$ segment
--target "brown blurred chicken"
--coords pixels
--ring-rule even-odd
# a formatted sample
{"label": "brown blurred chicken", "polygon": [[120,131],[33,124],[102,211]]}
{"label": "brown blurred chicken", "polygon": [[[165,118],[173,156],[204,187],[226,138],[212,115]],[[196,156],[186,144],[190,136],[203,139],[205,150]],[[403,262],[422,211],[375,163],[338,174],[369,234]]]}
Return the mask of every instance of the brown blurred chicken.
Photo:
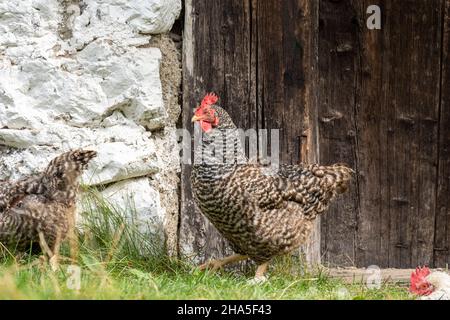
{"label": "brown blurred chicken", "polygon": [[1,181],[0,186],[0,242],[6,247],[20,251],[28,251],[31,246],[34,250],[44,243],[50,247],[56,245],[58,240],[63,240],[66,236],[74,217],[76,196],[78,191],[78,179],[87,165],[96,155],[96,151],[75,150],[63,154],[52,160],[44,171],[36,176],[30,177],[15,182]]}

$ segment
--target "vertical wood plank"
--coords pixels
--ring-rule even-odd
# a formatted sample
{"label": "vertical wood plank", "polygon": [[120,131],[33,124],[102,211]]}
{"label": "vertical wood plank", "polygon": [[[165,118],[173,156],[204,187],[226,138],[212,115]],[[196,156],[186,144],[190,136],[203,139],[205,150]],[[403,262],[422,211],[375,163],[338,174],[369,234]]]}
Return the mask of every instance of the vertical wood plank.
{"label": "vertical wood plank", "polygon": [[[192,111],[207,92],[213,91],[220,96],[220,104],[229,112],[238,127],[246,128],[255,126],[255,100],[251,95],[252,72],[251,65],[251,1],[231,0],[233,1],[218,0],[214,1],[188,0],[185,4],[184,56],[183,67],[184,72],[183,87],[183,128],[188,129],[192,135],[193,126],[190,120],[192,116]],[[197,262],[206,260],[210,258],[219,258],[232,252],[225,240],[198,210],[195,205],[192,195],[190,176],[192,167],[188,165],[182,165],[182,195],[181,216],[179,232],[179,250],[181,254],[190,255]]]}
{"label": "vertical wood plank", "polygon": [[[320,6],[319,21],[319,52],[320,96],[318,120],[319,120],[320,146],[320,162],[324,164],[345,163],[357,171],[357,163],[355,155],[357,139],[357,129],[355,123],[355,105],[358,93],[356,89],[356,85],[358,78],[360,48],[358,44],[360,28],[354,6],[350,0],[336,2],[332,1],[322,1]],[[322,218],[321,231],[322,237],[321,250],[324,263],[333,266],[355,265],[356,258],[355,253],[356,221],[359,208],[357,181],[357,176],[348,192],[332,205],[329,210]]]}
{"label": "vertical wood plank", "polygon": [[439,158],[437,178],[437,184],[438,188],[436,206],[436,221],[435,225],[436,229],[435,233],[434,262],[434,267],[447,267],[450,263],[450,0],[444,0],[443,17],[444,17],[443,26],[443,36],[441,80],[441,102],[439,128]]}
{"label": "vertical wood plank", "polygon": [[[419,149],[415,159],[418,168],[417,187],[412,189],[417,193],[417,217],[413,224],[412,246],[410,262],[410,266],[425,265],[433,265],[433,254],[434,244],[437,188],[436,187],[438,164],[439,128],[440,108],[441,70],[443,14],[442,0],[435,0],[414,12],[413,26],[420,32],[413,33],[413,45],[417,49],[417,53],[413,57],[413,63],[421,67],[414,69],[411,81],[414,85],[412,98],[417,108],[416,114],[419,130]],[[413,233],[416,227],[418,232]]]}
{"label": "vertical wood plank", "polygon": [[[288,1],[258,1],[257,13],[258,45],[258,68],[257,72],[258,92],[258,128],[280,129],[280,163],[317,162],[318,145],[317,140],[317,100],[318,88],[317,84],[318,60],[318,2],[305,0],[292,0]],[[307,245],[302,248],[309,263],[314,264],[320,262],[320,242],[319,221],[317,221],[316,229]]]}
{"label": "vertical wood plank", "polygon": [[390,36],[388,32],[388,19],[390,15],[389,4],[382,6],[377,0],[372,4],[381,5],[384,15],[382,30],[368,30],[366,26],[366,9],[368,5],[365,1],[363,2],[352,1],[357,13],[357,19],[361,30],[358,40],[359,53],[358,60],[357,97],[355,101],[355,125],[357,134],[356,155],[358,174],[358,189],[360,207],[357,219],[356,254],[356,264],[360,266],[377,265],[385,267],[388,263],[387,247],[389,240],[385,238],[389,233],[389,200],[387,192],[389,185],[393,182],[389,181],[389,148],[392,146],[387,138],[389,121],[392,113],[385,102],[388,85],[385,73],[389,63],[385,57],[390,52],[385,49],[385,44],[390,44]]}
{"label": "vertical wood plank", "polygon": [[[434,235],[438,133],[442,10],[442,0],[416,1],[373,0],[369,1],[335,1],[321,0],[321,33],[320,44],[321,100],[319,109],[321,162],[344,161],[354,165],[358,172],[355,189],[343,202],[338,203],[324,219],[322,233],[323,237],[322,250],[328,262],[340,265],[354,259],[356,265],[363,266],[374,264],[384,267],[408,267],[433,263],[433,241]],[[369,5],[379,5],[382,10],[382,30],[368,30],[366,26],[366,10]],[[446,234],[445,229],[438,240],[441,244]],[[356,226],[352,223],[355,219],[354,212],[356,208]]]}
{"label": "vertical wood plank", "polygon": [[360,173],[360,191],[361,207],[358,219],[357,250],[357,264],[363,266],[374,264],[381,266],[403,267],[432,263],[435,208],[433,204],[436,193],[437,131],[440,59],[441,0],[426,1],[392,1],[358,1],[360,18],[364,17],[367,6],[371,4],[379,4],[384,14],[382,31],[363,29],[361,36],[361,97],[357,105],[357,122],[359,134],[357,156]]}

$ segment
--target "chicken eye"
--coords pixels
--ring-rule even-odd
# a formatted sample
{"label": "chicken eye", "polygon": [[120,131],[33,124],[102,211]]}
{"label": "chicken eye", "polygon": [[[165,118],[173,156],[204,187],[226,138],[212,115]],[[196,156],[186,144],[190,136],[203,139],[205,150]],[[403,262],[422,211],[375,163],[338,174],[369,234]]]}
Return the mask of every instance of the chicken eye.
{"label": "chicken eye", "polygon": [[421,283],[416,286],[417,288],[417,290],[421,291],[425,291],[429,289],[430,287],[431,286],[427,283]]}

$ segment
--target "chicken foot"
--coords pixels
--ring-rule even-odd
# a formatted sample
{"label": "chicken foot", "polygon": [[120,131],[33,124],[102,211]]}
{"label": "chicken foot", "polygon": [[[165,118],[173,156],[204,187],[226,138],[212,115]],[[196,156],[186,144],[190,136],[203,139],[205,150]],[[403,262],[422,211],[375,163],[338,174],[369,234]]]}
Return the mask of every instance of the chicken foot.
{"label": "chicken foot", "polygon": [[210,270],[215,271],[229,264],[238,262],[244,260],[245,260],[249,257],[247,256],[242,255],[238,254],[236,254],[227,257],[223,259],[214,259],[207,262],[199,266],[200,271],[201,270]]}
{"label": "chicken foot", "polygon": [[257,267],[257,268],[254,279],[253,279],[248,282],[253,285],[255,284],[259,284],[263,283],[267,281],[267,277],[265,276],[265,272],[266,274],[268,268],[269,262],[265,262]]}

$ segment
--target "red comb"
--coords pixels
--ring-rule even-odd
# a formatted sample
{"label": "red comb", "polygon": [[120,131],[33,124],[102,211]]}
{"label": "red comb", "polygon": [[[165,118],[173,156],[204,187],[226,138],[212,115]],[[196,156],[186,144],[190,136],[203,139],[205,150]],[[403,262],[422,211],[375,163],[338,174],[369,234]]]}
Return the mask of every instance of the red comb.
{"label": "red comb", "polygon": [[203,99],[200,108],[203,108],[214,104],[218,101],[219,97],[216,94],[212,93],[208,93]]}
{"label": "red comb", "polygon": [[214,122],[212,123],[207,121],[200,121],[201,126],[204,132],[209,132],[212,128],[213,124],[217,127],[219,120],[215,115],[214,117],[214,111],[210,106],[214,104],[218,101],[219,97],[215,94],[214,93],[210,93],[206,95],[205,95],[199,107],[195,109],[194,114],[199,117],[203,117],[206,113],[209,116],[214,118]]}
{"label": "red comb", "polygon": [[417,287],[417,283],[423,281],[431,272],[429,268],[427,267],[419,267],[413,272],[412,272],[410,280],[410,292],[415,293],[419,293]]}

